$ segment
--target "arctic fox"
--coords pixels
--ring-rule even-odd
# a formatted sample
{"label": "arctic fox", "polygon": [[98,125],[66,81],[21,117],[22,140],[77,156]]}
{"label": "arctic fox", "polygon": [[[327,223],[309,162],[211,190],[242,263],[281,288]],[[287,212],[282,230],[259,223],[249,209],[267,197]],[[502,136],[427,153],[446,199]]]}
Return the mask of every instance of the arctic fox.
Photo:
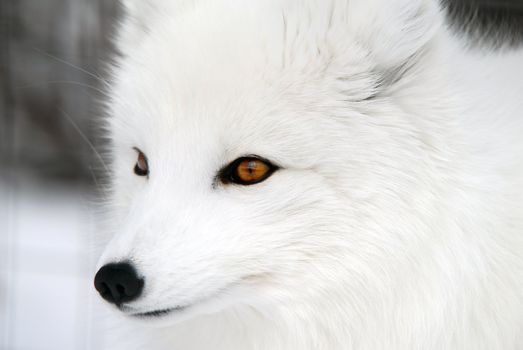
{"label": "arctic fox", "polygon": [[523,51],[474,49],[450,29],[436,0],[129,0],[117,40],[122,55],[114,65],[107,120],[111,146],[110,232],[114,232],[99,261],[94,284],[120,325],[107,331],[117,345],[125,349],[330,349],[523,349]]}

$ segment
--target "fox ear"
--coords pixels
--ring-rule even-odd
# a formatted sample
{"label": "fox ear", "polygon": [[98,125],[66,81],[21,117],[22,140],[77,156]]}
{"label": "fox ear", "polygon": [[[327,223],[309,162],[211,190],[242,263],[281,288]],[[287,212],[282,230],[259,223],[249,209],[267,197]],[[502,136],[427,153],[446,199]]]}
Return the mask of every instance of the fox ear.
{"label": "fox ear", "polygon": [[157,0],[119,0],[123,10],[122,20],[118,32],[117,44],[120,49],[125,52],[128,47],[132,47],[141,42],[142,39],[146,34],[148,30],[148,25],[161,13],[163,4],[171,1]]}
{"label": "fox ear", "polygon": [[[385,67],[395,67],[407,61],[429,45],[444,19],[438,0],[397,0],[391,1],[371,0],[359,2],[362,6],[371,6],[371,20],[364,18],[354,19],[360,23],[359,37],[363,36],[364,42],[370,43],[370,50],[376,61]],[[373,27],[369,27],[369,23],[374,23]],[[359,15],[355,12],[354,16]]]}

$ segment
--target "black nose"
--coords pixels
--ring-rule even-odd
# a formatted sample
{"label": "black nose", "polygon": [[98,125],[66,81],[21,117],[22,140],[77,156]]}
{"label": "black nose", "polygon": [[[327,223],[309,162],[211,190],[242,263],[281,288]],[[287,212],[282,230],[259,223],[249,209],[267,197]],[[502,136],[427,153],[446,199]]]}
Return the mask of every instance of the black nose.
{"label": "black nose", "polygon": [[120,304],[134,300],[139,297],[143,289],[144,284],[144,280],[139,278],[134,268],[130,263],[124,262],[120,263],[113,263],[105,265],[97,272],[94,280],[94,284],[96,289],[104,299],[119,306]]}

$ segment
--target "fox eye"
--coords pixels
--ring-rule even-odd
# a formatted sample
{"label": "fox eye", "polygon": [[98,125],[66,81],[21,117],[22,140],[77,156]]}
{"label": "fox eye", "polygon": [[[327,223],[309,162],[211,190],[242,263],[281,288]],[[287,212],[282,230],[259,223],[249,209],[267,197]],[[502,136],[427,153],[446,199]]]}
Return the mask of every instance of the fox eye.
{"label": "fox eye", "polygon": [[278,168],[268,161],[255,156],[250,156],[248,157],[242,157],[235,160],[225,167],[220,173],[220,178],[222,182],[226,184],[231,183],[243,185],[252,185],[266,180]]}
{"label": "fox eye", "polygon": [[134,148],[138,153],[138,157],[136,163],[134,167],[134,173],[139,176],[148,176],[149,174],[149,169],[147,159],[143,152],[136,148]]}

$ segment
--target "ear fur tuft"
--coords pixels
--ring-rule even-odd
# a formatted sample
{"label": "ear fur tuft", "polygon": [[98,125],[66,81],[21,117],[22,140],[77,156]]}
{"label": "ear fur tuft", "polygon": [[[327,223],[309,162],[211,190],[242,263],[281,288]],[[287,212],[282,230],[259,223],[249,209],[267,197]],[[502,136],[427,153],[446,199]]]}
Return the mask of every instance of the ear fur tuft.
{"label": "ear fur tuft", "polygon": [[369,43],[372,45],[371,50],[376,60],[386,67],[397,67],[402,65],[423,50],[431,41],[442,24],[444,17],[437,0],[398,0],[396,1],[379,1],[381,8],[375,22],[378,32],[371,33],[371,37],[367,38]]}

